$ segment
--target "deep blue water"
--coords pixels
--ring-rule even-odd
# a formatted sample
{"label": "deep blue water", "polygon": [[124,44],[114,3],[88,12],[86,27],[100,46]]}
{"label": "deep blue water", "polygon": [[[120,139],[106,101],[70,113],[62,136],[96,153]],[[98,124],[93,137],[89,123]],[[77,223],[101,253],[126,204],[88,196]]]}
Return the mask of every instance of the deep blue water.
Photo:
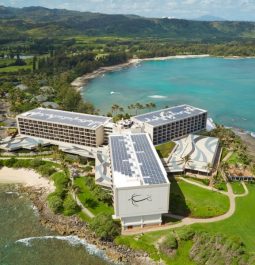
{"label": "deep blue water", "polygon": [[142,103],[155,102],[158,108],[180,104],[188,104],[207,109],[214,121],[229,126],[237,127],[255,132],[255,59],[229,59],[208,57],[210,58],[177,59],[173,59],[161,61],[145,61],[136,66],[124,69],[120,71],[105,74],[93,80],[86,86],[82,92],[84,99],[92,102],[103,113],[110,111],[112,105],[117,104],[125,107],[130,104],[138,102]]}

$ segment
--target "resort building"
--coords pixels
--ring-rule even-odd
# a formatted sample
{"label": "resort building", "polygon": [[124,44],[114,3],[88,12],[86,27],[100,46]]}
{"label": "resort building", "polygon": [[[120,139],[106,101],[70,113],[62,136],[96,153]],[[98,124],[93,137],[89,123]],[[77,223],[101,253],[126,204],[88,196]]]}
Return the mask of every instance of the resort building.
{"label": "resort building", "polygon": [[189,136],[180,139],[175,141],[176,145],[169,159],[166,164],[166,171],[173,173],[182,173],[187,171],[189,172],[208,175],[212,173],[213,168],[217,168],[220,156],[219,139],[214,137],[208,137],[197,135],[190,134]]}
{"label": "resort building", "polygon": [[112,177],[114,200],[115,218],[121,219],[122,226],[125,228],[130,228],[134,226],[140,226],[156,224],[161,224],[162,220],[162,214],[168,212],[169,208],[170,184],[167,177],[167,174],[156,151],[148,134],[144,133],[139,133],[137,134],[126,134],[110,135],[109,142]]}
{"label": "resort building", "polygon": [[[111,118],[102,116],[91,115],[57,110],[42,108],[38,108],[24,113],[17,116],[17,121],[19,134],[22,136],[36,137],[42,139],[48,139],[52,143],[57,144],[68,143],[81,146],[86,146],[95,148],[103,144],[105,140],[105,127],[107,123],[111,121]],[[109,128],[107,132],[109,134]]]}
{"label": "resort building", "polygon": [[180,138],[191,133],[199,132],[206,129],[207,117],[207,111],[202,109],[197,108],[187,105],[181,105],[177,106],[144,114],[133,117],[132,120],[137,123],[140,123],[143,128],[143,131],[149,134],[152,140],[154,145]]}

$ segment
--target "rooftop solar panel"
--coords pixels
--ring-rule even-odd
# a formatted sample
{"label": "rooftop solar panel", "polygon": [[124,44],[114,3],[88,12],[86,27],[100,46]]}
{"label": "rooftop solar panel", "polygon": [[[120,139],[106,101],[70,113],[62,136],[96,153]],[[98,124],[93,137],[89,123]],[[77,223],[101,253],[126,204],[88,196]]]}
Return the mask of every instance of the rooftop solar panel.
{"label": "rooftop solar panel", "polygon": [[38,108],[24,113],[19,116],[20,117],[24,118],[26,117],[34,119],[41,121],[51,122],[55,123],[59,123],[67,125],[91,128],[95,129],[96,128],[110,120],[112,118],[101,116],[93,115],[78,113],[59,110],[48,109],[44,108]]}
{"label": "rooftop solar panel", "polygon": [[207,111],[197,108],[187,105],[179,105],[181,106],[177,106],[161,110],[148,113],[140,115],[134,117],[137,121],[145,122],[153,126],[158,126],[169,123],[170,122],[183,119],[194,116],[204,113]]}
{"label": "rooftop solar panel", "polygon": [[[121,136],[113,135],[110,136],[110,148],[112,160],[112,165],[113,173],[118,172],[128,177],[134,177],[135,175],[139,175],[145,184],[160,184],[167,183],[165,170],[160,165],[160,162],[152,148],[153,148],[147,135],[143,133],[144,134],[119,135]],[[136,168],[136,170],[133,169]]]}

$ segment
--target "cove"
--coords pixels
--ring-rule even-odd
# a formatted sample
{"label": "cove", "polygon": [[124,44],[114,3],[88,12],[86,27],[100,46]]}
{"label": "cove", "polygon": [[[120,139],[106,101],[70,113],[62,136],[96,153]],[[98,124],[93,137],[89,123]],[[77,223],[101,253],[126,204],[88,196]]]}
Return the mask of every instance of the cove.
{"label": "cove", "polygon": [[229,126],[241,128],[255,133],[255,58],[244,58],[240,59],[232,58],[221,58],[207,57],[205,58],[191,58],[175,59],[156,61],[142,61],[137,65],[114,72],[110,72],[90,81],[81,91],[84,100],[90,101],[104,114],[110,111],[113,104],[117,104],[125,108],[125,111],[128,112],[127,106],[139,102],[143,104],[153,102],[157,105],[157,109],[167,106],[172,106],[180,104],[188,104],[209,110],[209,116],[213,118],[215,122]]}

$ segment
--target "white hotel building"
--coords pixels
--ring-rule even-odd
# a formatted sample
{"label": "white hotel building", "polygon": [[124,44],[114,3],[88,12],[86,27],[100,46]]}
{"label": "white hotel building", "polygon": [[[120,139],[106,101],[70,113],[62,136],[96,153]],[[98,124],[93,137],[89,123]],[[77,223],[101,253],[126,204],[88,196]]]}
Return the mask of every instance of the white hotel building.
{"label": "white hotel building", "polygon": [[162,214],[169,212],[170,184],[167,177],[167,174],[161,162],[148,134],[144,133],[140,133],[136,134],[110,135],[109,142],[111,161],[111,166],[113,187],[115,218],[121,219],[122,226],[126,228],[134,226],[140,226],[156,224],[161,224],[162,220]]}
{"label": "white hotel building", "polygon": [[162,224],[162,214],[167,213],[169,209],[170,187],[166,171],[153,145],[179,138],[185,135],[206,129],[207,111],[185,105],[175,107],[161,110],[133,117],[128,128],[124,126],[120,128],[108,117],[76,113],[58,110],[39,108],[26,112],[17,116],[19,137],[1,144],[7,150],[32,147],[42,143],[58,145],[61,150],[70,153],[78,154],[85,157],[91,157],[96,159],[96,183],[113,190],[114,206],[115,213],[114,218],[120,218],[124,228],[156,224]]}
{"label": "white hotel building", "polygon": [[180,138],[191,133],[195,133],[206,129],[207,117],[207,111],[202,109],[197,108],[187,105],[181,105],[173,107],[139,115],[132,118],[133,122],[140,124],[144,132],[147,132],[150,136],[155,146],[162,143]]}

